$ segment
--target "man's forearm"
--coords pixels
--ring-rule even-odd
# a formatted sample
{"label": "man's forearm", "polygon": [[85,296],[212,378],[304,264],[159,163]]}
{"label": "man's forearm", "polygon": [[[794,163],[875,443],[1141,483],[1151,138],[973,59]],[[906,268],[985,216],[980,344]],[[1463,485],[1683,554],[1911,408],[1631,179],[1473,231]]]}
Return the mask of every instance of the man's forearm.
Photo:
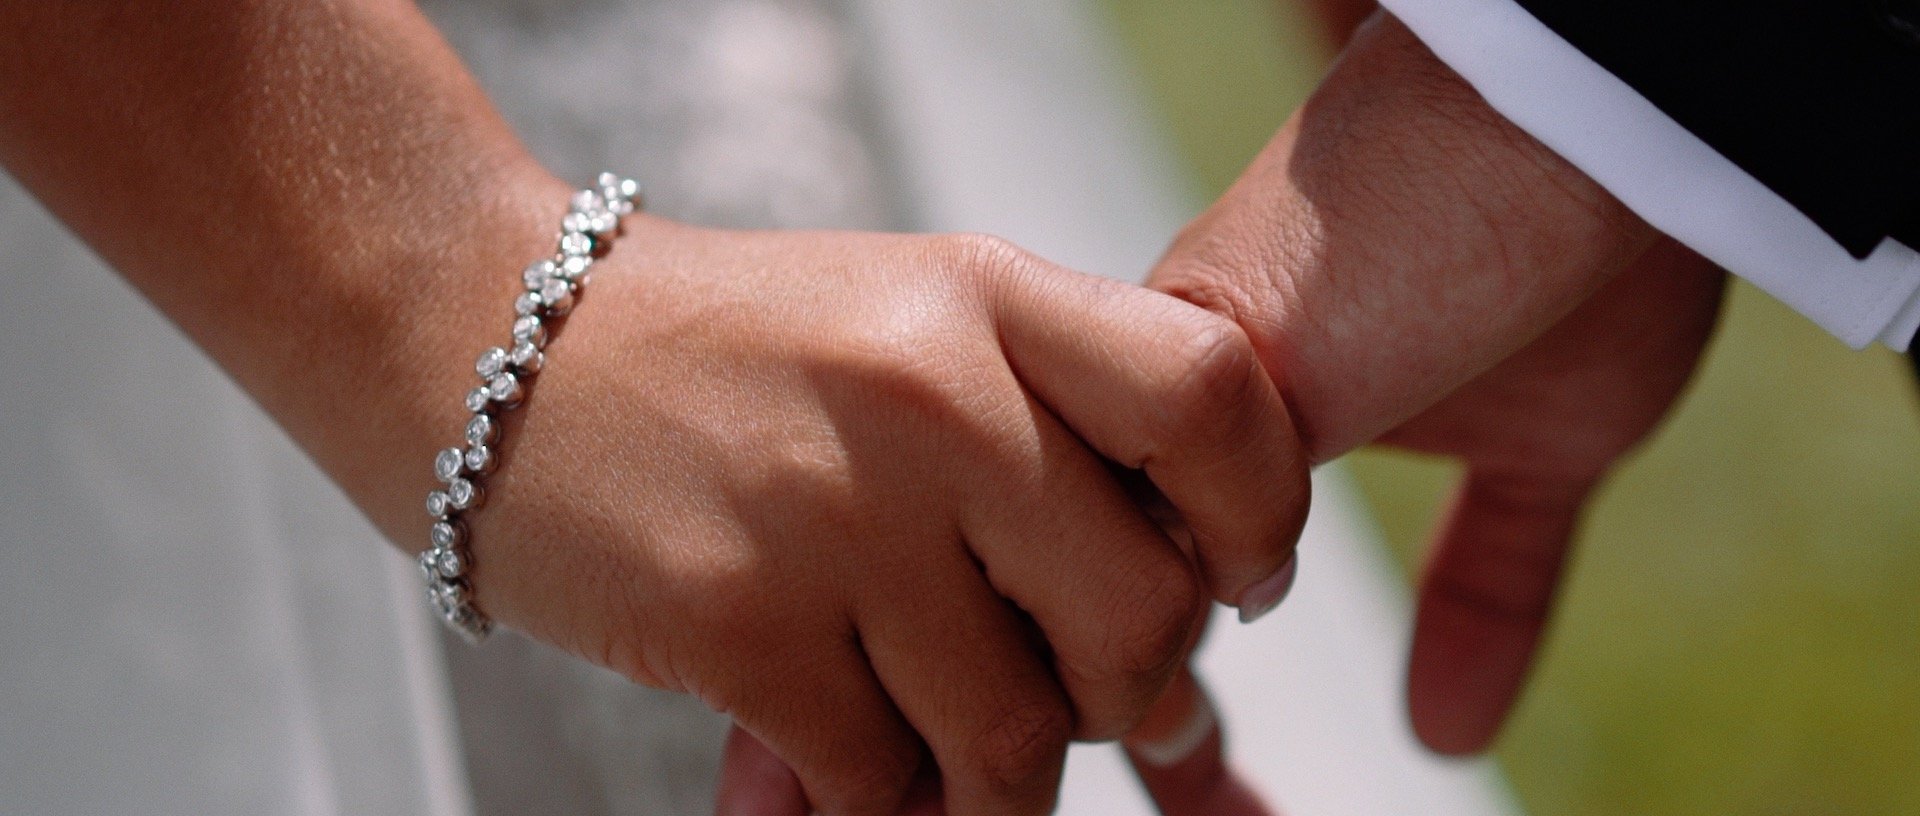
{"label": "man's forearm", "polygon": [[457,427],[463,356],[495,324],[515,282],[511,262],[540,254],[564,191],[526,154],[444,42],[411,4],[394,0],[258,0],[244,3],[38,2],[0,6],[0,162],[223,366],[390,532],[410,519],[418,490],[397,490],[434,448],[419,429]]}

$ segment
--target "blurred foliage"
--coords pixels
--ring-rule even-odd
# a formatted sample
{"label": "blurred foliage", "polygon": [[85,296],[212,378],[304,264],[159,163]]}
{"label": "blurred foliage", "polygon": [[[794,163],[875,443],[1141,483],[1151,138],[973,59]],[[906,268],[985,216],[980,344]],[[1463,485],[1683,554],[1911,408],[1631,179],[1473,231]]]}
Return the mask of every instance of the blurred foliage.
{"label": "blurred foliage", "polygon": [[[1612,480],[1592,513],[1539,673],[1498,753],[1527,810],[1536,816],[1748,814],[1918,814],[1920,805],[1920,394],[1903,359],[1882,350],[1853,352],[1763,294],[1740,284],[1695,390],[1660,435]],[[1317,80],[1324,58],[1300,20],[1271,0],[1102,0],[1201,195],[1222,191]],[[1410,572],[1457,470],[1445,463],[1368,450],[1347,460],[1392,546]]]}

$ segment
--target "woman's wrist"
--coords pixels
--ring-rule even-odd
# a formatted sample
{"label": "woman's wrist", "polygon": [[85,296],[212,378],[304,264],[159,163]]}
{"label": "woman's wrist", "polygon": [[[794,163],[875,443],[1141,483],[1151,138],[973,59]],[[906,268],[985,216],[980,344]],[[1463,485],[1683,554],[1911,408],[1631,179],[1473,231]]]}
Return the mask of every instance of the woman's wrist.
{"label": "woman's wrist", "polygon": [[433,547],[419,555],[418,563],[430,600],[443,621],[472,644],[484,640],[494,624],[474,603],[469,516],[481,510],[488,479],[500,462],[505,424],[525,401],[545,366],[544,350],[590,280],[598,259],[608,254],[620,232],[622,217],[632,214],[640,202],[638,181],[603,172],[593,185],[573,193],[550,248],[520,271],[521,288],[512,300],[511,340],[482,350],[472,367],[476,377],[461,401],[466,410],[458,444],[438,450],[431,463],[438,483],[423,501],[432,522],[429,537]]}
{"label": "woman's wrist", "polygon": [[482,349],[505,341],[515,296],[521,291],[520,271],[529,261],[551,253],[557,220],[566,208],[570,186],[530,164],[505,174],[474,194],[466,208],[453,207],[439,226],[372,224],[362,227],[373,251],[322,264],[322,276],[332,281],[315,313],[301,318],[315,337],[333,336],[341,345],[325,354],[332,382],[353,384],[351,398],[314,388],[295,371],[279,371],[253,390],[294,436],[384,532],[404,550],[417,551],[427,547],[420,497],[435,483],[429,464],[435,452],[457,440],[468,413],[462,399],[472,386],[475,357]]}

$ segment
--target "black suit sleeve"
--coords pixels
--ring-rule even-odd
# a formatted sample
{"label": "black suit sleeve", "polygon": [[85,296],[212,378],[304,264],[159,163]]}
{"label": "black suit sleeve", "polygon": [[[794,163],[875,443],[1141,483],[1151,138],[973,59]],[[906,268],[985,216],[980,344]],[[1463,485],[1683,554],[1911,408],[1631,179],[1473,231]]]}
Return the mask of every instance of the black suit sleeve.
{"label": "black suit sleeve", "polygon": [[1864,257],[1888,237],[1920,249],[1920,0],[1516,0],[1531,14],[1810,218],[1857,257]]}

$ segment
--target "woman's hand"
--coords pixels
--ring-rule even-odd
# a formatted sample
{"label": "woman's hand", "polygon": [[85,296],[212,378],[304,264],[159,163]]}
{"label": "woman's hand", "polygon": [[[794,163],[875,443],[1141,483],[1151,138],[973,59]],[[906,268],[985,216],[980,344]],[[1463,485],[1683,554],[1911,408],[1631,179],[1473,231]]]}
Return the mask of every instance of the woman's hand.
{"label": "woman's hand", "polygon": [[[1282,405],[1237,326],[1170,298],[1061,271],[986,239],[708,232],[636,217],[557,338],[488,484],[491,505],[473,515],[476,601],[496,618],[651,683],[688,690],[733,713],[797,768],[816,806],[833,814],[887,811],[930,749],[957,812],[1035,812],[1051,801],[1064,739],[1123,732],[1170,677],[1205,594],[1233,603],[1288,559],[1306,502],[1305,470]],[[424,546],[430,457],[457,438],[474,354],[497,340],[523,264],[547,251],[568,191],[532,161],[419,10],[403,0],[231,4],[0,3],[0,162],[223,366],[394,541]],[[1133,508],[1107,468],[1141,467],[1196,529],[1191,560]]]}
{"label": "woman's hand", "polygon": [[[924,740],[954,813],[1040,813],[1051,807],[1067,739],[1118,737],[1165,688],[1203,614],[1206,591],[1229,603],[1285,564],[1305,513],[1306,472],[1282,404],[1240,330],[1224,319],[1164,295],[1059,269],[993,239],[828,233],[747,233],[704,230],[635,217],[548,349],[549,363],[510,432],[488,506],[473,516],[477,603],[495,618],[651,685],[693,693],[741,723],[797,771],[815,807],[829,813],[889,813],[920,768]],[[1109,466],[1142,469],[1191,526],[1200,569],[1129,498]]]}

